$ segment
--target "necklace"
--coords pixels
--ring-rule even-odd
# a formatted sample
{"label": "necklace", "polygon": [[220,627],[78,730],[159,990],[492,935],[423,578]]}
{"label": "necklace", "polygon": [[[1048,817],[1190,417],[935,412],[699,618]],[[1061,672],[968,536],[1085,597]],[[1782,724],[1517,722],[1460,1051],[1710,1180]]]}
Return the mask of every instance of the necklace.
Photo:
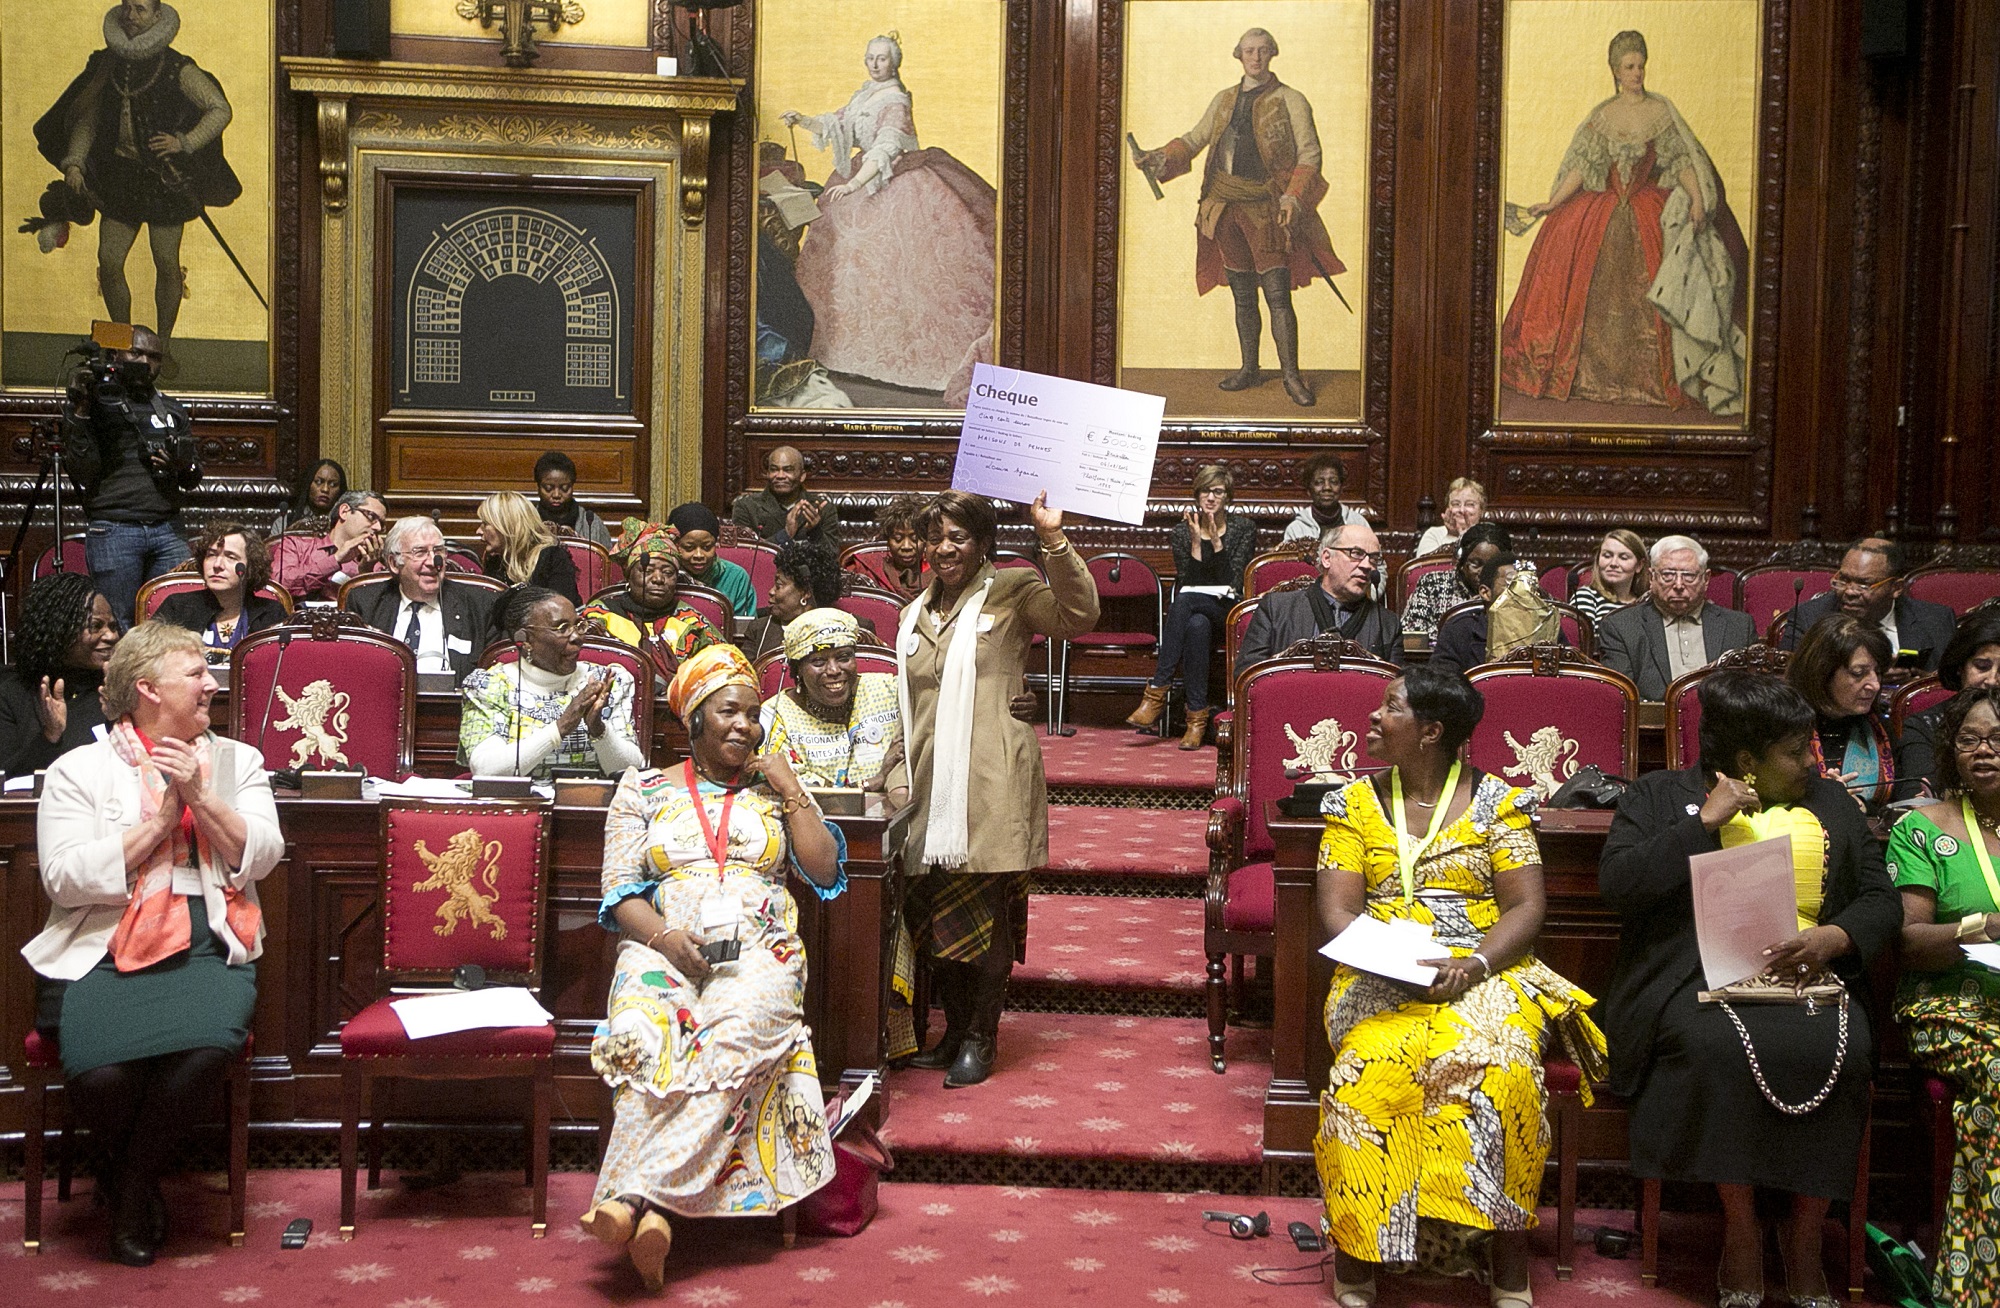
{"label": "necklace", "polygon": [[1990,817],[1974,805],[1972,810],[1977,826],[1990,831],[2000,832],[2000,816]]}

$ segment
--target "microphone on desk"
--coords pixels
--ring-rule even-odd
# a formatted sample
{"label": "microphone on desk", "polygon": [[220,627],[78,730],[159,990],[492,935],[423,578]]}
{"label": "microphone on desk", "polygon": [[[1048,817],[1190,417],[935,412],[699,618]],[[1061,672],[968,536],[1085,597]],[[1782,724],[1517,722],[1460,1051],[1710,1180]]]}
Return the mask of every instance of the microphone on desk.
{"label": "microphone on desk", "polygon": [[516,656],[516,675],[513,698],[515,751],[513,775],[517,777],[522,775],[521,751],[525,725],[522,718],[522,698],[521,691],[527,660],[527,650],[524,642],[517,640],[512,643]]}
{"label": "microphone on desk", "polygon": [[1787,620],[1787,634],[1795,647],[1799,638],[1796,619],[1805,582],[1803,576],[1794,579],[1794,602]]}
{"label": "microphone on desk", "polygon": [[264,743],[287,649],[295,633],[293,629],[287,628],[280,631],[278,637],[278,650],[265,703],[261,713],[257,736],[257,751],[274,778],[282,778],[287,785],[296,786],[299,780],[296,769],[269,769],[264,753]]}
{"label": "microphone on desk", "polygon": [[1114,557],[1108,571],[1108,581],[1113,584],[1117,584],[1121,581],[1123,558],[1119,557]]}

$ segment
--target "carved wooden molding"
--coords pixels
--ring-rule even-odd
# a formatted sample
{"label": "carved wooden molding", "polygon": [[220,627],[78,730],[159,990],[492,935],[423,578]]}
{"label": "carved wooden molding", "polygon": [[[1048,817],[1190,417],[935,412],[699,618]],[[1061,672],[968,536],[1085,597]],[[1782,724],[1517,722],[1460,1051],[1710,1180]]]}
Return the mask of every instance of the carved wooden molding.
{"label": "carved wooden molding", "polygon": [[689,228],[699,228],[706,214],[711,130],[711,121],[705,117],[699,118],[688,117],[681,120],[681,134],[680,203],[683,217]]}
{"label": "carved wooden molding", "polygon": [[328,98],[320,100],[317,110],[320,179],[323,206],[329,215],[338,215],[346,207],[349,171],[348,160],[348,101],[342,98]]}

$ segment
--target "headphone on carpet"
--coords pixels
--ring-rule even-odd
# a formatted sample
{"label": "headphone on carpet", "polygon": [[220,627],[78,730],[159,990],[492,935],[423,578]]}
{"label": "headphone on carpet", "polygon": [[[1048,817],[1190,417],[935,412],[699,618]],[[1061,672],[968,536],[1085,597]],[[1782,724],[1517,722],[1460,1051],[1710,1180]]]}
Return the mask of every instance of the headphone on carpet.
{"label": "headphone on carpet", "polygon": [[1249,1215],[1210,1210],[1202,1212],[1204,1222],[1226,1222],[1232,1238],[1242,1240],[1268,1236],[1270,1228],[1268,1213],[1261,1211],[1253,1217]]}

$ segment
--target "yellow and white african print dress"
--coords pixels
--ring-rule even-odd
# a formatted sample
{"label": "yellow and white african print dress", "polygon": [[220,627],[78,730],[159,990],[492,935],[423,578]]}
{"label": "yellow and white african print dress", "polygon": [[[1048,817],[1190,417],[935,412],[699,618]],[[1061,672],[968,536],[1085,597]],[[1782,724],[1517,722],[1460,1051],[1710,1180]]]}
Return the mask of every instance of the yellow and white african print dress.
{"label": "yellow and white african print dress", "polygon": [[[1530,955],[1446,1004],[1424,1002],[1411,988],[1342,965],[1335,970],[1324,1013],[1334,1063],[1314,1147],[1330,1237],[1352,1257],[1391,1264],[1417,1262],[1419,1225],[1434,1222],[1475,1229],[1520,1230],[1535,1226],[1535,1203],[1549,1146],[1541,1061],[1547,1025],[1562,1018],[1565,1042],[1581,1040],[1592,1049],[1571,1052],[1601,1063],[1604,1038],[1579,1010],[1596,1002]],[[1482,775],[1466,813],[1443,829],[1417,858],[1412,899],[1403,898],[1393,827],[1371,783],[1364,779],[1328,796],[1319,867],[1363,875],[1368,915],[1386,921],[1404,917],[1426,924],[1455,957],[1468,955],[1499,918],[1493,874],[1541,862],[1527,812],[1532,795]]]}
{"label": "yellow and white african print dress", "polygon": [[[803,1003],[807,964],[797,929],[797,908],[787,888],[788,842],[776,799],[762,787],[736,791],[727,819],[727,858],[720,868],[711,853],[682,769],[626,772],[607,813],[600,922],[616,933],[614,909],[626,899],[643,895],[671,928],[700,931],[703,899],[720,894],[739,905],[741,950],[738,960],[717,966],[700,989],[690,984],[663,955],[631,939],[620,945],[605,1018],[591,1044],[592,1065],[614,1091],[614,1123],[592,1202],[633,1194],[683,1216],[757,1215],[777,1211],[813,1192],[832,1178],[834,1162]],[[698,790],[711,827],[722,820],[724,789],[702,780]]]}

